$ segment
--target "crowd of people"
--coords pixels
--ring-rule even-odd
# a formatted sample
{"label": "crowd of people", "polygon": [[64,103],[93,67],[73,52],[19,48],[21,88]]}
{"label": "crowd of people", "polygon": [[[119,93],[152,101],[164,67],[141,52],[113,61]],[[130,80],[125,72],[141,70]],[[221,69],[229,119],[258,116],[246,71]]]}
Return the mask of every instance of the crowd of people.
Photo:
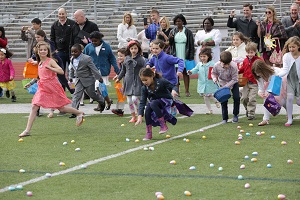
{"label": "crowd of people", "polygon": [[[184,93],[186,97],[190,97],[190,74],[198,74],[198,81],[197,92],[203,97],[208,110],[207,114],[212,114],[211,101],[218,107],[222,108],[222,123],[228,123],[228,101],[220,102],[213,96],[220,86],[230,88],[233,98],[233,117],[232,122],[236,123],[239,119],[240,101],[244,106],[249,121],[255,119],[256,101],[257,94],[265,100],[269,95],[266,88],[272,75],[283,77],[283,82],[279,102],[287,111],[288,120],[285,126],[292,125],[292,112],[294,96],[300,106],[300,92],[298,73],[300,77],[299,49],[300,45],[300,29],[299,8],[298,4],[293,3],[290,8],[290,15],[279,20],[273,6],[266,6],[264,18],[255,20],[252,15],[253,7],[250,3],[243,6],[243,17],[235,18],[235,10],[231,11],[226,25],[237,30],[232,36],[232,45],[221,53],[220,45],[222,38],[220,31],[214,27],[214,21],[212,17],[207,17],[201,22],[202,30],[198,30],[195,34],[186,26],[188,22],[183,14],[179,14],[174,17],[172,27],[167,16],[160,16],[159,10],[152,9],[148,17],[144,18],[144,26],[142,31],[138,33],[131,13],[126,12],[117,28],[116,34],[118,42],[117,59],[114,55],[111,46],[103,40],[104,35],[95,23],[87,19],[83,10],[77,10],[73,15],[74,20],[67,18],[67,11],[63,8],[58,9],[58,20],[52,24],[49,40],[42,28],[42,23],[40,19],[36,18],[31,21],[32,27],[21,27],[21,39],[27,42],[27,60],[38,67],[38,76],[24,87],[28,87],[38,81],[38,89],[32,101],[33,106],[26,129],[19,136],[28,136],[34,120],[41,106],[52,110],[48,117],[53,117],[53,110],[58,109],[60,114],[72,113],[71,118],[76,118],[76,124],[81,125],[83,118],[83,113],[79,111],[79,106],[83,106],[83,98],[88,95],[90,102],[97,101],[99,105],[93,110],[101,112],[105,109],[109,110],[113,102],[108,93],[102,94],[101,85],[110,85],[109,77],[112,66],[117,75],[112,79],[117,83],[123,83],[123,93],[126,97],[132,117],[130,123],[140,124],[144,115],[144,107],[147,106],[145,113],[147,131],[144,140],[152,139],[152,125],[157,124],[161,127],[160,134],[168,130],[164,117],[171,113],[175,116],[177,112],[171,99]],[[14,70],[9,58],[12,54],[7,48],[7,41],[4,28],[0,26],[0,93],[9,98],[11,92],[12,102],[16,101],[14,77]],[[111,110],[115,114],[123,116],[124,103],[118,101],[116,108]],[[72,109],[65,106],[70,103],[62,92],[66,87],[72,95]],[[261,126],[269,124],[270,116],[269,111],[265,110],[263,121],[257,125]],[[44,95],[55,93],[54,89],[58,91],[53,102],[43,99]],[[248,79],[244,86],[240,87],[239,77]],[[184,92],[180,92],[180,78],[184,82]],[[170,107],[169,114],[163,114],[161,110],[166,107]],[[70,82],[75,83],[75,89],[69,87]],[[157,119],[154,124],[152,117],[154,112]]]}

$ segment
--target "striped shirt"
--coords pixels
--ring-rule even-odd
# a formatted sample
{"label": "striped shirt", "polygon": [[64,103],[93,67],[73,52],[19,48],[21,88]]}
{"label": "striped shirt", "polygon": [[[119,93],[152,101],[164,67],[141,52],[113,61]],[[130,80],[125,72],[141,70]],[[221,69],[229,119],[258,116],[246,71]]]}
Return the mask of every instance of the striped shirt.
{"label": "striped shirt", "polygon": [[231,62],[229,66],[225,68],[226,67],[223,67],[221,62],[220,61],[216,63],[215,63],[214,67],[212,71],[212,76],[213,80],[218,79],[220,86],[232,88],[234,84],[238,82],[238,68],[235,62]]}

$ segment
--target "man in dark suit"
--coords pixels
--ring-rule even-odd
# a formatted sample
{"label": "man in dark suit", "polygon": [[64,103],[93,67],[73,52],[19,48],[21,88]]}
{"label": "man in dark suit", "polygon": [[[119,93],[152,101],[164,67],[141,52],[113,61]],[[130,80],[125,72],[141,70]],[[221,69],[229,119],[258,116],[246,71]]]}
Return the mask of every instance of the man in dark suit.
{"label": "man in dark suit", "polygon": [[73,26],[71,31],[70,46],[69,48],[71,49],[71,47],[75,44],[81,44],[84,46],[86,46],[89,42],[89,34],[93,32],[94,31],[99,31],[98,26],[94,23],[88,20],[85,16],[85,14],[83,10],[77,10],[74,14],[75,25]]}

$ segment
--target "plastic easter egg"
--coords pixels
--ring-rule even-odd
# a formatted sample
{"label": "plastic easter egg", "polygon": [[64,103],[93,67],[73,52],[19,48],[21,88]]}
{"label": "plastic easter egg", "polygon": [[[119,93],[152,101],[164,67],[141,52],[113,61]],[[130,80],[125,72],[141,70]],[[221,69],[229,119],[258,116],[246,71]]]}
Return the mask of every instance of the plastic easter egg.
{"label": "plastic easter egg", "polygon": [[261,132],[256,132],[256,133],[257,136],[261,136],[262,135]]}
{"label": "plastic easter egg", "polygon": [[251,162],[257,162],[257,159],[255,158],[251,158]]}
{"label": "plastic easter egg", "polygon": [[248,183],[246,183],[244,187],[247,189],[250,188],[250,184]]}
{"label": "plastic easter egg", "polygon": [[139,139],[137,139],[136,138],[135,143],[139,143]]}
{"label": "plastic easter egg", "polygon": [[207,137],[206,136],[202,136],[202,138],[204,141]]}
{"label": "plastic easter egg", "polygon": [[286,198],[287,197],[283,194],[279,194],[278,196],[278,200],[285,200]]}
{"label": "plastic easter egg", "polygon": [[27,171],[23,169],[20,169],[19,172],[21,173],[25,173]]}
{"label": "plastic easter egg", "polygon": [[17,185],[16,188],[16,190],[23,190],[23,186],[21,185]]}
{"label": "plastic easter egg", "polygon": [[146,147],[143,148],[144,151],[148,151],[149,149]]}
{"label": "plastic easter egg", "polygon": [[8,190],[9,189],[11,191],[15,191],[17,189],[13,186],[9,186]]}
{"label": "plastic easter egg", "polygon": [[289,164],[293,164],[293,160],[289,160],[291,159],[287,160],[288,165]]}
{"label": "plastic easter egg", "polygon": [[151,151],[154,151],[154,147],[149,147],[150,152]]}
{"label": "plastic easter egg", "polygon": [[251,134],[247,132],[245,135],[248,136],[252,135]]}
{"label": "plastic easter egg", "polygon": [[166,138],[170,138],[171,136],[170,135],[166,135]]}
{"label": "plastic easter egg", "polygon": [[244,179],[242,175],[239,175],[238,178],[238,180],[243,180]]}
{"label": "plastic easter egg", "polygon": [[67,142],[63,142],[63,145],[67,145],[68,143]]}
{"label": "plastic easter egg", "polygon": [[88,167],[86,165],[82,164],[81,167],[81,169],[86,169]]}
{"label": "plastic easter egg", "polygon": [[264,135],[265,133],[265,131],[261,131],[261,134]]}
{"label": "plastic easter egg", "polygon": [[126,142],[130,142],[130,139],[128,138],[125,139]]}
{"label": "plastic easter egg", "polygon": [[188,139],[187,138],[185,142],[189,143],[191,141]]}
{"label": "plastic easter egg", "polygon": [[161,192],[155,192],[155,196],[162,195],[164,194]]}
{"label": "plastic easter egg", "polygon": [[121,124],[121,126],[125,126],[125,124]]}
{"label": "plastic easter egg", "polygon": [[236,146],[237,145],[240,145],[240,142],[239,141],[235,141]]}
{"label": "plastic easter egg", "polygon": [[19,140],[18,138],[18,142],[23,142],[24,141],[23,138],[20,138]]}
{"label": "plastic easter egg", "polygon": [[186,141],[188,139],[184,138],[183,141]]}
{"label": "plastic easter egg", "polygon": [[65,166],[65,163],[64,162],[60,162],[59,165],[60,166]]}
{"label": "plastic easter egg", "polygon": [[173,160],[169,162],[171,163],[169,164],[175,165],[177,163],[175,162],[177,161]]}
{"label": "plastic easter egg", "polygon": [[184,194],[186,196],[191,196],[192,195],[191,192],[187,191],[185,191]]}
{"label": "plastic easter egg", "polygon": [[241,129],[241,126],[237,126],[237,129]]}
{"label": "plastic easter egg", "polygon": [[80,148],[76,148],[75,151],[77,151],[77,152],[81,150]]}
{"label": "plastic easter egg", "polygon": [[271,164],[267,164],[267,168],[272,168],[272,165]]}
{"label": "plastic easter egg", "polygon": [[196,168],[195,166],[192,166],[188,169],[193,170],[197,169]]}
{"label": "plastic easter egg", "polygon": [[164,200],[165,199],[163,195],[159,194],[161,195],[158,195],[156,196],[157,200]]}
{"label": "plastic easter egg", "polygon": [[240,133],[244,133],[245,131],[244,130],[240,130]]}
{"label": "plastic easter egg", "polygon": [[52,175],[51,173],[46,173],[45,176],[49,178],[53,176]]}
{"label": "plastic easter egg", "polygon": [[258,152],[252,152],[252,156],[258,156]]}
{"label": "plastic easter egg", "polygon": [[240,167],[240,169],[245,169],[245,165],[243,163]]}
{"label": "plastic easter egg", "polygon": [[286,141],[282,141],[281,144],[283,145],[287,145],[287,142]]}
{"label": "plastic easter egg", "polygon": [[29,191],[25,194],[28,196],[32,196],[33,195],[31,191]]}
{"label": "plastic easter egg", "polygon": [[71,140],[71,143],[74,144],[75,144],[75,140]]}
{"label": "plastic easter egg", "polygon": [[214,166],[213,162],[212,164],[211,162],[210,167],[213,168]]}
{"label": "plastic easter egg", "polygon": [[223,171],[223,168],[221,167],[218,168],[219,171]]}
{"label": "plastic easter egg", "polygon": [[242,137],[238,137],[238,140],[242,140],[244,138]]}
{"label": "plastic easter egg", "polygon": [[253,127],[253,124],[251,123],[250,122],[249,127]]}
{"label": "plastic easter egg", "polygon": [[250,157],[246,155],[244,158],[246,159],[244,160],[248,160],[249,158]]}
{"label": "plastic easter egg", "polygon": [[273,135],[272,134],[271,139],[275,139],[276,137],[277,136]]}
{"label": "plastic easter egg", "polygon": [[204,129],[200,129],[200,132],[204,132]]}

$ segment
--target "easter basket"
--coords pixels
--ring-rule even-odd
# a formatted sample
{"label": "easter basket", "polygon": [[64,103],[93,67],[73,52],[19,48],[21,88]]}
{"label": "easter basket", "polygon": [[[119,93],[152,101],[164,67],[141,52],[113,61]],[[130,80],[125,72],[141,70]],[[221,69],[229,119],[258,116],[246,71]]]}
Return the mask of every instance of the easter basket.
{"label": "easter basket", "polygon": [[[231,96],[230,92],[230,88],[226,87],[222,87],[224,88],[219,88],[214,94],[214,97],[221,103],[222,103],[228,100]],[[217,85],[220,87],[219,84]]]}
{"label": "easter basket", "polygon": [[238,83],[239,87],[243,87],[247,84],[248,80],[248,78],[244,77],[243,78],[242,76],[238,78]]}
{"label": "easter basket", "polygon": [[266,99],[264,103],[264,107],[274,116],[277,116],[275,115],[279,114],[280,110],[281,110],[281,106],[276,100],[274,96],[270,94]]}

